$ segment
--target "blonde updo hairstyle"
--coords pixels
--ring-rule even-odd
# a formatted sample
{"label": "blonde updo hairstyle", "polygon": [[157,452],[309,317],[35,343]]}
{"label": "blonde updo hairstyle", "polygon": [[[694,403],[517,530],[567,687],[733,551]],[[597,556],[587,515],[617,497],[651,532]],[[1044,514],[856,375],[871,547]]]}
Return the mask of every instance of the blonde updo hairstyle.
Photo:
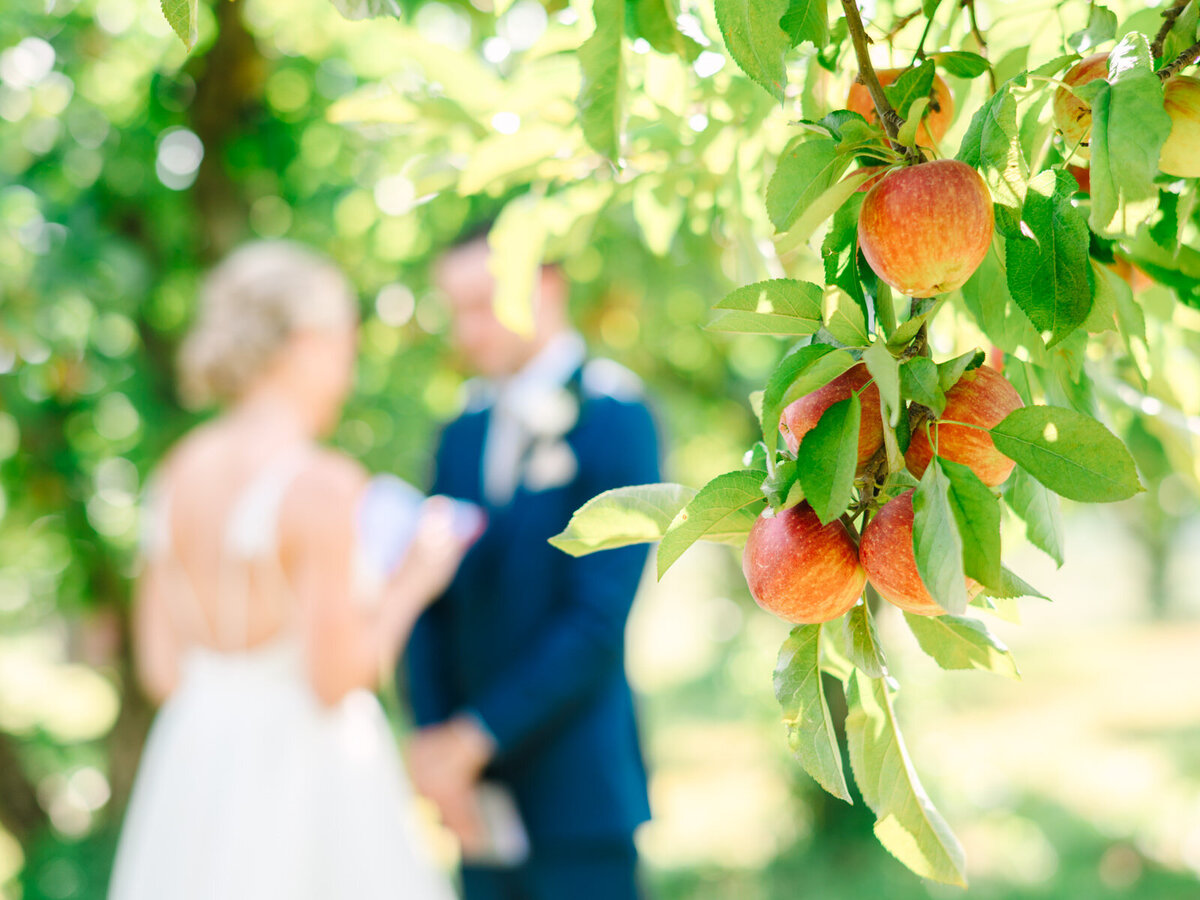
{"label": "blonde updo hairstyle", "polygon": [[308,329],[329,330],[351,327],[357,320],[356,300],[348,280],[329,259],[305,247],[288,241],[257,241],[235,250],[208,275],[200,289],[197,318],[181,347],[179,356],[180,392],[185,402],[195,407],[228,402],[240,397],[295,332]]}

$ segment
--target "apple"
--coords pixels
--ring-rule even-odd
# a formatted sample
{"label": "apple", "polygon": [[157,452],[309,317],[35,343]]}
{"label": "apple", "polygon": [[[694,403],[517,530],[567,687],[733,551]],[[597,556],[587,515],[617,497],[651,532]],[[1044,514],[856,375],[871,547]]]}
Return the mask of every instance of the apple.
{"label": "apple", "polygon": [[[918,130],[917,141],[921,146],[936,147],[938,142],[943,138],[952,122],[955,108],[952,94],[947,84],[940,76],[935,74],[933,94],[922,123]],[[857,80],[851,84],[844,108],[862,115],[869,123],[877,122],[877,114],[867,86]],[[907,70],[900,68],[876,69],[876,75],[882,87],[892,83]]]}
{"label": "apple", "polygon": [[984,484],[994,488],[1004,482],[1016,464],[997,450],[987,430],[996,425],[1012,412],[1024,405],[1016,390],[999,372],[985,364],[965,373],[946,393],[946,406],[938,420],[914,431],[905,458],[908,469],[918,478],[923,475],[933,455],[931,440],[936,441],[938,456],[968,466]]}
{"label": "apple", "polygon": [[882,444],[883,436],[880,393],[865,364],[859,363],[825,385],[788,405],[781,416],[780,430],[791,453],[796,453],[804,435],[816,425],[826,409],[835,403],[848,398],[857,391],[862,405],[857,457],[857,470],[861,472]]}
{"label": "apple", "polygon": [[990,248],[993,234],[993,203],[987,186],[977,171],[959,160],[941,159],[892,170],[868,192],[862,203],[858,225],[858,242],[870,267],[883,280],[904,295],[927,298],[959,287],[971,276]]}
{"label": "apple", "polygon": [[1128,284],[1135,295],[1139,293],[1153,285],[1153,279],[1142,269],[1124,258],[1116,257],[1113,263],[1108,264],[1108,268],[1122,278]]}
{"label": "apple", "polygon": [[822,526],[817,515],[806,502],[772,515],[769,509],[757,519],[748,536],[743,553],[743,571],[752,596],[761,607],[788,621],[804,625],[836,619],[854,606],[862,591],[866,579],[854,540],[840,520]]}
{"label": "apple", "polygon": [[[944,614],[945,610],[933,599],[920,576],[916,564],[913,541],[913,491],[909,490],[885,504],[865,526],[860,543],[860,558],[868,580],[884,599],[905,611],[920,615],[935,616]],[[973,596],[983,588],[978,583],[967,577],[966,584],[969,596]]]}
{"label": "apple", "polygon": [[1164,90],[1164,107],[1171,119],[1171,130],[1160,152],[1159,169],[1169,175],[1179,177],[1200,177],[1200,79],[1182,75],[1177,75],[1165,81]]}
{"label": "apple", "polygon": [[1074,148],[1074,157],[1084,160],[1091,158],[1087,137],[1091,127],[1092,117],[1091,107],[1068,89],[1079,86],[1099,78],[1106,78],[1108,74],[1108,53],[1097,53],[1082,60],[1070,68],[1062,79],[1065,86],[1061,86],[1056,90],[1053,101],[1053,115],[1056,126],[1062,135],[1068,150]]}
{"label": "apple", "polygon": [[1069,164],[1066,169],[1074,178],[1078,186],[1079,192],[1090,194],[1090,168],[1086,167]]}

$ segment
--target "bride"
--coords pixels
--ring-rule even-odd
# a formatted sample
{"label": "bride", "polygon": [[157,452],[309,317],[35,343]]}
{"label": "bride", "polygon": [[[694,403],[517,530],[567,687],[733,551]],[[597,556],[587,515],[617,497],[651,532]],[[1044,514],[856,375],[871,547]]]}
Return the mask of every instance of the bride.
{"label": "bride", "polygon": [[465,549],[453,526],[449,500],[427,500],[403,562],[390,574],[371,564],[355,524],[369,479],[359,464],[314,442],[335,425],[352,379],[357,322],[350,286],[331,264],[297,245],[272,241],[243,247],[217,268],[203,289],[198,322],[181,351],[181,383],[192,399],[225,403],[224,413],[187,435],[171,450],[152,483],[135,615],[135,648],[143,687],[162,707],[150,734],[121,836],[109,900],[369,899],[443,900],[452,896],[448,882],[427,858],[412,811],[412,795],[381,708],[370,691],[384,667],[390,669],[417,616],[450,579]]}

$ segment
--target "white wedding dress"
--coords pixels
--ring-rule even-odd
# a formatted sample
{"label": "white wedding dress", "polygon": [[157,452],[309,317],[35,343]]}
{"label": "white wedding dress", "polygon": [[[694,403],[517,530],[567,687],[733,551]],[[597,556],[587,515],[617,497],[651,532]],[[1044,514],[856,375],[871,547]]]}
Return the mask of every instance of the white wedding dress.
{"label": "white wedding dress", "polygon": [[[124,824],[110,886],[109,900],[451,900],[449,880],[429,859],[414,813],[412,792],[381,706],[371,693],[357,690],[332,707],[320,703],[309,684],[299,636],[287,632],[253,648],[223,653],[197,643],[185,652],[179,687],[162,708],[151,730]],[[302,466],[302,455],[273,466],[253,482],[233,509],[225,541],[229,589],[218,624],[226,638],[244,623],[252,567],[274,567],[279,591],[287,591],[278,561],[277,516],[284,494]],[[165,499],[160,495],[150,506],[145,552],[159,555],[175,572],[173,619],[205,625],[183,570],[172,562]]]}

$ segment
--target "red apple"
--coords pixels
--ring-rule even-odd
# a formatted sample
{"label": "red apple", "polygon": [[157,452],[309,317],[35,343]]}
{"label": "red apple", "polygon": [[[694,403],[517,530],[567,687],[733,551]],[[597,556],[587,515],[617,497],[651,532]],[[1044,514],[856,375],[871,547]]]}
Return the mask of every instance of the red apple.
{"label": "red apple", "polygon": [[1166,82],[1164,88],[1164,107],[1171,119],[1171,130],[1160,152],[1159,169],[1169,175],[1179,177],[1200,177],[1200,79],[1177,74]]}
{"label": "red apple", "polygon": [[1135,295],[1153,285],[1153,280],[1143,269],[1125,259],[1118,257],[1107,267],[1128,283]]}
{"label": "red apple", "polygon": [[787,405],[781,417],[780,430],[791,452],[796,453],[804,435],[816,425],[826,409],[835,403],[848,398],[857,391],[862,405],[857,457],[857,467],[860,472],[871,459],[882,444],[883,436],[880,393],[864,363],[859,363],[824,386]]}
{"label": "red apple", "polygon": [[1062,135],[1068,151],[1075,147],[1074,155],[1077,159],[1090,159],[1089,143],[1087,137],[1091,127],[1092,115],[1090,106],[1071,92],[1068,88],[1080,86],[1098,78],[1106,78],[1108,74],[1108,53],[1097,53],[1082,60],[1071,67],[1063,77],[1063,82],[1067,87],[1060,87],[1056,90],[1053,101],[1053,114],[1055,123]]}
{"label": "red apple", "polygon": [[[920,615],[935,616],[944,614],[945,610],[935,602],[921,579],[916,565],[913,541],[913,491],[909,490],[885,504],[866,525],[860,543],[860,560],[870,583],[885,600],[906,611]],[[973,596],[982,586],[968,577],[966,583],[968,594]]]}
{"label": "red apple", "polygon": [[[935,147],[945,134],[952,122],[955,108],[952,94],[947,84],[940,76],[935,74],[933,94],[917,135],[917,143],[922,146]],[[844,108],[862,115],[869,123],[877,122],[877,115],[869,92],[865,85],[857,80],[850,87]],[[881,86],[889,85],[907,70],[900,68],[876,69],[876,74]]]}
{"label": "red apple", "polygon": [[878,276],[904,295],[930,297],[960,287],[977,268],[991,245],[993,233],[993,203],[987,187],[979,173],[960,161],[943,159],[893,170],[864,197],[858,225],[858,241],[868,263]]}
{"label": "red apple", "polygon": [[842,615],[857,602],[866,580],[853,539],[839,520],[823,526],[816,514],[806,502],[773,515],[768,510],[757,519],[748,536],[743,555],[743,571],[752,596],[761,607],[788,621],[805,624],[829,621]]}
{"label": "red apple", "polygon": [[1073,165],[1068,165],[1067,170],[1073,177],[1078,185],[1079,191],[1090,195],[1090,168]]}
{"label": "red apple", "polygon": [[1024,405],[1017,392],[1002,375],[990,367],[984,365],[965,373],[946,393],[946,407],[938,420],[913,432],[905,458],[909,470],[918,478],[923,475],[933,455],[931,440],[936,442],[939,456],[967,466],[988,486],[995,487],[1003,483],[1016,464],[997,450],[987,429],[996,425],[1012,412]]}

